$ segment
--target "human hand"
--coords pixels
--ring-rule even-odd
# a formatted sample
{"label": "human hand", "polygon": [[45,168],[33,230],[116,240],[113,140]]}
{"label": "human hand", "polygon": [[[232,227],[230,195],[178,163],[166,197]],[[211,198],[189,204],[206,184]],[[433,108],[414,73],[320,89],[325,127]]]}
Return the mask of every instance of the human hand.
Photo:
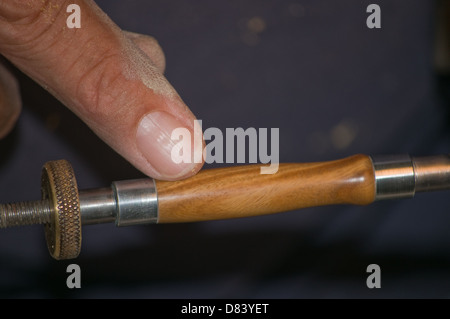
{"label": "human hand", "polygon": [[[92,0],[75,1],[82,9],[82,28],[69,30],[66,25],[67,14],[66,9],[71,1],[56,0],[50,1],[32,0],[28,1],[0,1],[0,53],[25,73],[50,92],[79,117],[103,140],[143,173],[156,179],[175,180],[188,177],[199,171],[204,163],[175,163],[171,158],[172,148],[178,143],[170,138],[174,128],[185,127],[191,132],[192,141],[183,141],[183,149],[190,147],[193,159],[195,153],[202,152],[202,146],[192,142],[194,138],[194,116],[163,75],[165,64],[164,54],[155,39],[147,36],[123,31],[109,19]],[[4,66],[0,65],[0,139],[9,132],[18,118],[21,106],[18,84],[12,75]]]}

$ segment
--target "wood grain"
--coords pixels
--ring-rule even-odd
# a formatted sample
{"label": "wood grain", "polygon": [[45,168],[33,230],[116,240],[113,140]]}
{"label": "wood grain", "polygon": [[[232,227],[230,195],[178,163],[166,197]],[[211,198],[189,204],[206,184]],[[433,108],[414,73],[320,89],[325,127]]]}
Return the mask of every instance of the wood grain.
{"label": "wood grain", "polygon": [[357,155],[343,159],[329,162],[280,164],[278,172],[270,175],[260,175],[260,165],[250,165],[202,170],[195,176],[185,180],[174,182],[156,181],[158,195],[160,223],[188,222],[223,219],[254,216],[288,211],[308,207],[336,204],[348,204],[365,205],[373,202],[375,195],[375,185],[373,169],[371,159],[364,155]]}

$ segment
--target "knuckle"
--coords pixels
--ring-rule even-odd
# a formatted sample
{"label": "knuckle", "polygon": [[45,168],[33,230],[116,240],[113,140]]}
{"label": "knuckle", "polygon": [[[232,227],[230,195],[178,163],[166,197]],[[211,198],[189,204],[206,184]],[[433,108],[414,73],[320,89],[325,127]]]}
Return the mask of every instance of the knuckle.
{"label": "knuckle", "polygon": [[121,116],[120,112],[129,102],[126,97],[128,91],[123,87],[124,83],[123,73],[118,63],[121,57],[114,53],[110,53],[109,55],[105,55],[83,72],[77,83],[75,95],[80,102],[81,112],[87,117],[98,121]]}
{"label": "knuckle", "polygon": [[19,53],[25,51],[32,51],[36,49],[48,47],[57,38],[57,33],[64,29],[57,26],[63,23],[65,8],[64,3],[67,1],[43,0],[31,0],[29,1],[10,1],[0,4],[0,17],[2,18],[0,24],[0,35],[2,39],[2,46],[6,49],[13,50],[13,53]]}

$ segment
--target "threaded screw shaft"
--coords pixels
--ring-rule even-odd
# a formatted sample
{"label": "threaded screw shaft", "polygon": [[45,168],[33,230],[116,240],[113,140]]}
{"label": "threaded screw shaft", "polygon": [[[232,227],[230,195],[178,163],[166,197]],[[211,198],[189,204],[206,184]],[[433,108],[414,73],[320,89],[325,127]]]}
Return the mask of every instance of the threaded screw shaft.
{"label": "threaded screw shaft", "polygon": [[29,225],[50,223],[51,217],[51,213],[50,204],[48,200],[41,200],[39,201],[35,201],[23,202],[4,204],[0,204],[0,228],[4,228]]}

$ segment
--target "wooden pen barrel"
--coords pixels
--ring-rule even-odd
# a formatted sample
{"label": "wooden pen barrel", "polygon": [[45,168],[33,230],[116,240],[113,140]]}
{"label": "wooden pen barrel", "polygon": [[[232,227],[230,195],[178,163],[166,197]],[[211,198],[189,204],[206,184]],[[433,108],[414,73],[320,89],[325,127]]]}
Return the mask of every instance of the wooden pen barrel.
{"label": "wooden pen barrel", "polygon": [[158,195],[159,223],[188,222],[246,217],[289,211],[308,207],[338,204],[349,204],[364,205],[372,203],[375,197],[375,180],[372,162],[368,156],[362,155],[356,155],[347,158],[328,162],[281,164],[277,173],[265,175],[260,173],[260,165],[250,165],[202,170],[197,175],[185,180],[175,182],[155,181]]}

